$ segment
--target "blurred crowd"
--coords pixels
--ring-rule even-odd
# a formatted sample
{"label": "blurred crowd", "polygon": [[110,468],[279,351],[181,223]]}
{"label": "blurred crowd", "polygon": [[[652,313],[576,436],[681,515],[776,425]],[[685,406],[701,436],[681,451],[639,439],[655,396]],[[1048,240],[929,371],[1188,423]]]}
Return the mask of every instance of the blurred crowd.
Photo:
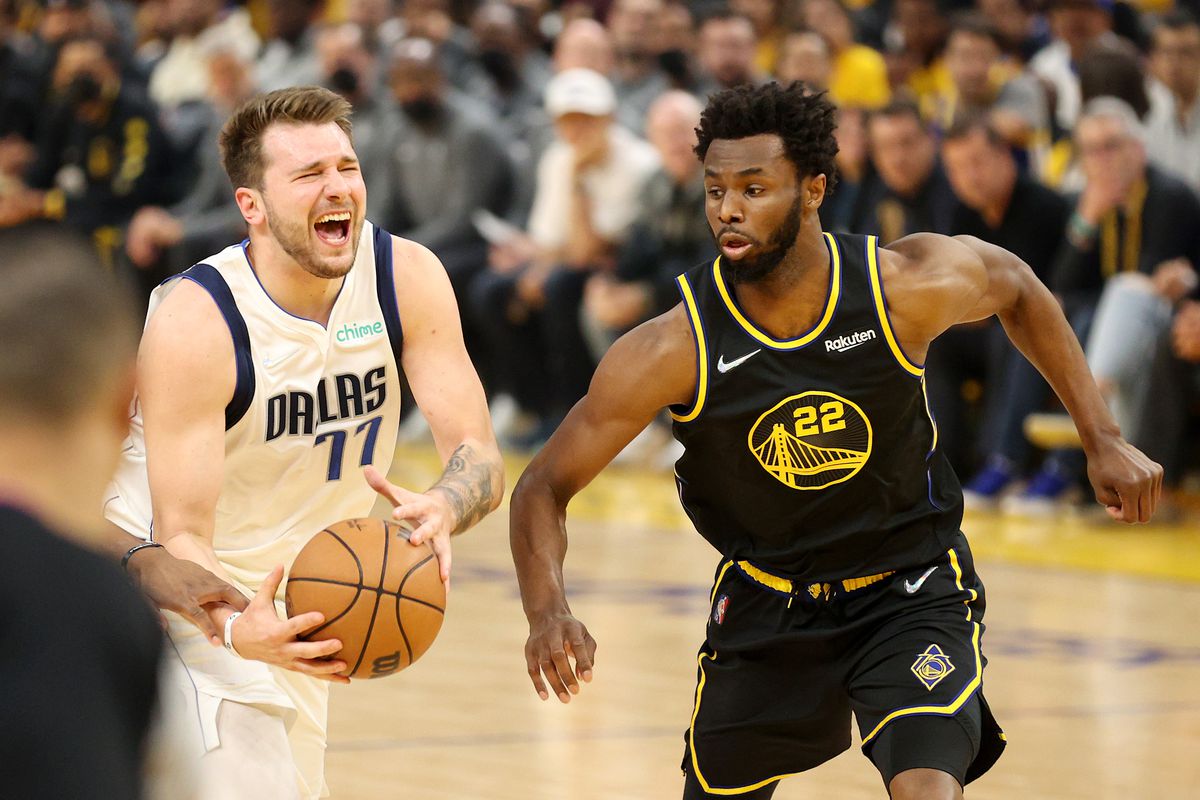
{"label": "blurred crowd", "polygon": [[[839,108],[839,186],[821,209],[826,229],[878,235],[884,243],[916,231],[975,235],[1019,254],[1059,297],[1127,437],[1167,467],[1168,482],[1176,486],[1196,456],[1200,382],[1200,25],[1196,0],[733,0],[244,0],[0,0],[0,228],[52,224],[90,240],[107,264],[149,286],[244,237],[245,229],[219,161],[215,135],[232,108],[256,92],[300,84],[324,84],[353,103],[355,143],[368,184],[368,216],[378,225],[428,246],[442,259],[456,292],[470,349],[489,393],[498,430],[509,446],[531,448],[545,439],[586,388],[596,361],[618,335],[676,304],[675,275],[717,254],[703,215],[703,176],[691,149],[703,101],[713,91],[745,83],[801,81],[828,94]],[[1083,466],[1078,448],[1035,448],[1073,442],[1054,416],[1053,393],[993,321],[958,327],[934,344],[927,361],[928,395],[945,444],[973,502],[1042,511],[1077,493]],[[665,464],[674,456],[664,426],[655,426],[626,451],[625,458]]]}

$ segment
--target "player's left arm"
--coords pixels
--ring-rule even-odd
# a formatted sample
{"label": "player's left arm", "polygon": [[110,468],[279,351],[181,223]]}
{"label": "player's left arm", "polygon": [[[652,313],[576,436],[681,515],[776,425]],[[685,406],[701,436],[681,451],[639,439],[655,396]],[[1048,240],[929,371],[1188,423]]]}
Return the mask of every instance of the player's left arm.
{"label": "player's left arm", "polygon": [[1053,295],[1022,260],[1006,250],[969,236],[946,237],[923,233],[900,240],[888,248],[899,255],[884,272],[893,325],[903,346],[923,355],[930,341],[954,324],[998,316],[1010,340],[1043,374],[1063,403],[1077,427],[1088,459],[1088,474],[1098,500],[1113,518],[1125,522],[1148,522],[1161,493],[1162,468],[1125,441],[1093,379],[1080,344]]}
{"label": "player's left arm", "polygon": [[414,544],[428,540],[438,557],[443,581],[448,581],[451,562],[449,536],[463,532],[499,506],[504,490],[503,464],[493,432],[483,389],[465,348],[456,302],[444,267],[430,251],[414,242],[393,238],[393,258],[397,300],[403,328],[402,364],[418,406],[430,425],[438,451],[446,468],[433,487],[420,494],[389,484],[377,470],[367,467],[367,481],[394,505],[393,517],[411,521],[416,527],[409,540]]}

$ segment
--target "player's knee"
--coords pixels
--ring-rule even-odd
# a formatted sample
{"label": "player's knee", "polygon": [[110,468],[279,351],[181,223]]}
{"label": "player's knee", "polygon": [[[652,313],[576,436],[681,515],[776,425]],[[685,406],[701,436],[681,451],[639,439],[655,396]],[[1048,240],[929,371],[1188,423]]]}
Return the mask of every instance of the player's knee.
{"label": "player's knee", "polygon": [[936,769],[919,768],[907,770],[896,775],[889,784],[889,794],[892,800],[960,800],[963,796],[962,789],[957,780],[950,774]]}

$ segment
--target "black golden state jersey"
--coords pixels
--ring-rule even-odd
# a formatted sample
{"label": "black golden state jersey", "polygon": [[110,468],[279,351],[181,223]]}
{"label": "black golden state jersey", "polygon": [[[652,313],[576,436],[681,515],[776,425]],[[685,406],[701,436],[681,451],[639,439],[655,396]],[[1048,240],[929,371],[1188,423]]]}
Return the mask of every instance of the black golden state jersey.
{"label": "black golden state jersey", "polygon": [[686,448],[675,469],[681,501],[699,532],[727,558],[745,559],[773,573],[811,580],[847,579],[927,563],[945,552],[962,519],[962,494],[956,477],[938,446],[936,427],[925,396],[923,368],[906,357],[890,326],[878,262],[876,237],[824,234],[832,257],[826,306],[814,328],[797,339],[777,340],[755,326],[738,307],[731,285],[722,275],[721,258],[679,276],[678,282],[696,338],[699,358],[697,392],[690,406],[672,408],[674,435]]}

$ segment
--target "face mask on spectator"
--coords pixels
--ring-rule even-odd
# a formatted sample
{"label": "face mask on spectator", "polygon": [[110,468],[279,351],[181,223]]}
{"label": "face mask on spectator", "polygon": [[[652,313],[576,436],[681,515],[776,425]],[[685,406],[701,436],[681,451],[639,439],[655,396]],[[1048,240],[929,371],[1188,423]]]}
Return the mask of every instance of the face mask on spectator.
{"label": "face mask on spectator", "polygon": [[335,70],[329,77],[329,84],[331,89],[346,97],[351,97],[357,94],[359,86],[359,79],[357,73],[351,69],[343,66]]}
{"label": "face mask on spectator", "polygon": [[688,54],[682,50],[675,49],[662,51],[658,55],[658,61],[660,66],[666,74],[676,81],[686,81],[689,71]]}
{"label": "face mask on spectator", "polygon": [[428,97],[418,97],[400,104],[405,114],[418,123],[426,123],[436,118],[440,110],[440,103],[435,99]]}
{"label": "face mask on spectator", "polygon": [[502,50],[489,48],[480,51],[478,56],[480,65],[501,90],[511,90],[519,84],[519,74],[516,67],[515,61],[509,52]]}
{"label": "face mask on spectator", "polygon": [[93,102],[101,98],[102,86],[96,77],[89,72],[82,72],[73,76],[67,85],[63,94],[64,100],[67,105],[76,108],[87,103]]}

